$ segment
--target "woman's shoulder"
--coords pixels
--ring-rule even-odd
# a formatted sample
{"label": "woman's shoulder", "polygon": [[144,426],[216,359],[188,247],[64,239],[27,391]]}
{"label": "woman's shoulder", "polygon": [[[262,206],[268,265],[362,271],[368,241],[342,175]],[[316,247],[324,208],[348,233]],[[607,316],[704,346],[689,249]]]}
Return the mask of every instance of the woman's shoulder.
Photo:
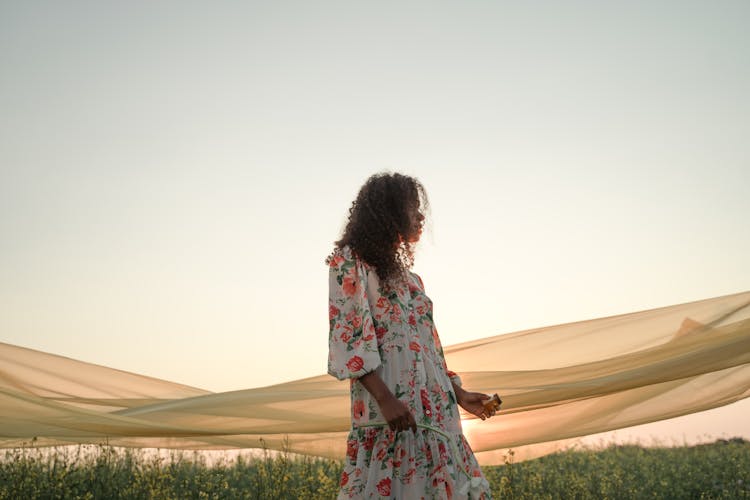
{"label": "woman's shoulder", "polygon": [[409,285],[410,291],[414,291],[413,288],[420,289],[418,290],[424,291],[424,284],[422,278],[416,273],[408,269]]}
{"label": "woman's shoulder", "polygon": [[332,268],[337,268],[344,265],[353,266],[351,265],[361,266],[367,269],[368,267],[356,254],[349,245],[341,247],[336,246],[327,258],[325,262]]}
{"label": "woman's shoulder", "polygon": [[351,249],[348,245],[341,247],[335,245],[333,249],[326,259],[326,263],[330,265],[333,260],[350,259],[352,258],[352,254]]}

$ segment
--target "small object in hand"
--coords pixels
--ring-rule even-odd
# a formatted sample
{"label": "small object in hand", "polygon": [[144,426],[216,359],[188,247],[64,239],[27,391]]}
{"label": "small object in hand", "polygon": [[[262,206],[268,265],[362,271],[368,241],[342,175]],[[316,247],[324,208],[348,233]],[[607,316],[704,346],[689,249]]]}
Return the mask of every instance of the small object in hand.
{"label": "small object in hand", "polygon": [[485,409],[488,413],[497,411],[501,408],[502,401],[496,392],[490,399],[486,400],[483,404]]}

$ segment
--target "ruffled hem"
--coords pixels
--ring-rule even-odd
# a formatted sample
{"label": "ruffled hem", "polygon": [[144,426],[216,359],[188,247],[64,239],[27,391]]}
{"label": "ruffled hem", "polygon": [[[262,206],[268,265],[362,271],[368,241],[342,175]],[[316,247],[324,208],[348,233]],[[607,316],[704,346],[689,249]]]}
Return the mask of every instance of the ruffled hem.
{"label": "ruffled hem", "polygon": [[458,498],[487,499],[491,498],[489,487],[465,437],[460,433],[450,434],[435,428],[418,428],[417,432],[403,431],[396,433],[384,426],[351,429],[347,442],[347,457],[341,480],[339,499],[364,498]]}

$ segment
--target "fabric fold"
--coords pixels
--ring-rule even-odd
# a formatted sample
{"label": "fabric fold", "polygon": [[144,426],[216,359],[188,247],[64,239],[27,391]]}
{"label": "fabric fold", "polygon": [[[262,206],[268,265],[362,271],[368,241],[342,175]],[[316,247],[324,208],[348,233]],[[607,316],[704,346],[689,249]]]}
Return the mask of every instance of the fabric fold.
{"label": "fabric fold", "polygon": [[[735,402],[750,395],[750,291],[685,304],[495,336],[443,348],[448,366],[460,376],[466,389],[500,394],[504,402],[499,415],[484,422],[464,415],[463,427],[466,437],[481,464],[502,464],[507,448],[518,449],[516,459],[528,458],[559,449],[573,438],[697,412]],[[196,449],[267,448],[335,458],[346,456],[346,438],[350,430],[349,383],[324,375],[264,387],[219,393],[100,366],[0,342],[0,447],[41,446],[105,442],[125,446]]]}

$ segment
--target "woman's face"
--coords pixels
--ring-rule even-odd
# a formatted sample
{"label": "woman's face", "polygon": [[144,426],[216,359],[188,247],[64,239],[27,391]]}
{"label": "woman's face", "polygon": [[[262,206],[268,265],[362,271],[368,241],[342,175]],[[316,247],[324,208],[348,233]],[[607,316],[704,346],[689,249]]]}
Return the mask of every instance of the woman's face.
{"label": "woman's face", "polygon": [[410,224],[409,234],[404,237],[410,243],[416,243],[420,238],[422,231],[423,222],[425,218],[419,210],[419,202],[417,202],[412,204],[408,212]]}

